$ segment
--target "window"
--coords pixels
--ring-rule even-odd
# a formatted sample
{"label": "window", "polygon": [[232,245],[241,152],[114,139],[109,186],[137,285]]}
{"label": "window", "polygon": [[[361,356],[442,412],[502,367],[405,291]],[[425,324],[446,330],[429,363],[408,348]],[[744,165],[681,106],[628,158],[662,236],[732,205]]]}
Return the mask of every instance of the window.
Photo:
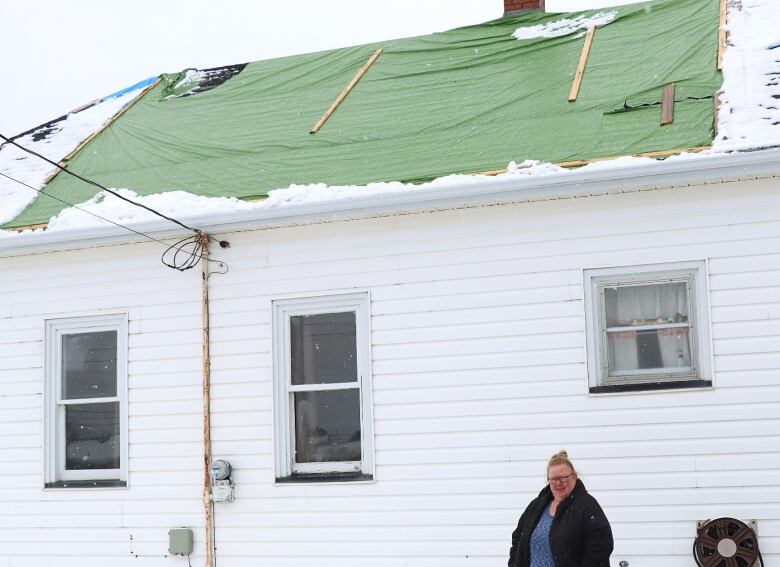
{"label": "window", "polygon": [[93,317],[51,320],[46,323],[47,356],[46,365],[46,487],[91,487],[124,486],[126,482],[127,460],[127,414],[125,402],[127,356],[127,324],[125,315],[108,315]]}
{"label": "window", "polygon": [[313,480],[366,480],[372,477],[373,471],[371,394],[369,364],[369,337],[368,294],[360,294],[274,301],[274,332],[276,475],[278,481]]}
{"label": "window", "polygon": [[586,270],[585,274],[589,383],[591,393],[711,386],[709,340],[704,262],[689,262],[641,267]]}

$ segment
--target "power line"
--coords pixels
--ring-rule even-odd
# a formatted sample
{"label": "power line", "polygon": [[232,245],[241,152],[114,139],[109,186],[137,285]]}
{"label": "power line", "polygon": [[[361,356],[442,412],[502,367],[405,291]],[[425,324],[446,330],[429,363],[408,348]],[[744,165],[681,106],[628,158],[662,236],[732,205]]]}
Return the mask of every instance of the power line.
{"label": "power line", "polygon": [[[0,171],[0,176],[10,180],[61,203],[145,238],[165,246],[166,250],[162,255],[161,260],[164,265],[180,271],[185,271],[195,266],[200,259],[204,259],[215,264],[225,271],[220,273],[227,273],[228,266],[224,262],[205,257],[202,253],[204,247],[198,242],[200,235],[212,239],[197,229],[186,228],[195,232],[194,236],[179,241],[171,245],[152,236],[99,215],[93,212],[73,204],[61,198],[46,192],[42,189],[38,189],[24,182],[14,178]],[[218,241],[223,248],[230,246],[228,241]],[[165,258],[173,251],[173,259],[169,261]],[[179,256],[180,252],[185,254],[184,260]],[[113,194],[117,193],[108,191]],[[144,208],[149,208],[141,205]]]}
{"label": "power line", "polygon": [[7,137],[0,133],[0,138],[6,141],[3,146],[9,143],[26,152],[41,159],[54,166],[60,170],[84,182],[97,187],[127,202],[144,209],[160,217],[176,224],[186,229],[194,232],[198,234],[202,233],[197,229],[190,227],[175,219],[167,216],[147,206],[129,199],[93,180],[84,177],[67,169],[61,165],[38,153],[19,144],[12,139]]}
{"label": "power line", "polygon": [[[230,244],[225,240],[217,241],[209,235],[204,233],[158,211],[126,197],[115,191],[110,189],[95,181],[75,173],[61,165],[38,153],[21,145],[0,133],[0,138],[6,141],[0,147],[0,149],[10,144],[52,165],[62,171],[88,184],[92,185],[133,205],[139,207],[195,233],[194,236],[182,240],[168,247],[161,257],[162,263],[167,266],[182,271],[188,270],[197,264],[197,260],[203,258],[203,244],[199,238],[204,237],[217,242],[225,249]],[[55,196],[45,192],[4,174],[0,173],[5,177],[44,195],[124,229],[167,246],[164,242],[145,234],[86,210]],[[222,262],[205,258],[209,262],[215,263],[227,272],[227,265]],[[166,259],[172,251],[175,251],[171,260]],[[185,253],[183,261],[179,253]],[[188,253],[184,251],[190,249]]]}

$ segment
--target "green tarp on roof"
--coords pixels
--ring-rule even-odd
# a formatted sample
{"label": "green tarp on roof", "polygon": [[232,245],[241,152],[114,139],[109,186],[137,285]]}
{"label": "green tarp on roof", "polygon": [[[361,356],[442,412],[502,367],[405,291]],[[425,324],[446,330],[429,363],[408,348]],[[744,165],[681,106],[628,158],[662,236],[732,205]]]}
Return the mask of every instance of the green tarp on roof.
{"label": "green tarp on roof", "polygon": [[[707,145],[712,140],[713,98],[722,80],[716,69],[718,0],[663,0],[614,8],[618,17],[597,29],[577,102],[567,101],[583,43],[584,31],[554,38],[514,39],[511,34],[518,28],[576,16],[533,12],[433,35],[251,63],[217,87],[189,96],[176,96],[189,86],[177,86],[185,74],[162,76],[162,81],[70,161],[70,169],[110,187],[129,188],[143,195],[179,189],[201,195],[252,198],[294,184],[362,185],[379,181],[422,181],[449,174],[497,169],[527,159],[556,162]],[[312,135],[309,130],[377,47],[384,47],[383,54],[320,131]],[[95,196],[95,188],[62,173],[45,190],[75,204]],[[64,206],[42,195],[7,227],[45,223]],[[660,126],[660,104],[663,86],[675,82],[677,95],[673,125]]]}

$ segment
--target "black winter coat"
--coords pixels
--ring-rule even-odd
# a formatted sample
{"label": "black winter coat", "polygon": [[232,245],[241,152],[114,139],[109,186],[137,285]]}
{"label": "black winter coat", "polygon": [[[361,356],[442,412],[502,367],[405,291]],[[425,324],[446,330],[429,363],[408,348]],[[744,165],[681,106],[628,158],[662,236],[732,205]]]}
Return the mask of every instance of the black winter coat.
{"label": "black winter coat", "polygon": [[[609,567],[609,558],[613,549],[613,538],[610,525],[602,509],[594,497],[588,493],[582,481],[578,479],[572,493],[559,504],[550,529],[549,540],[556,567]],[[539,517],[553,497],[551,489],[547,485],[528,506],[520,518],[517,528],[513,531],[508,567],[530,567],[530,537],[537,524]]]}

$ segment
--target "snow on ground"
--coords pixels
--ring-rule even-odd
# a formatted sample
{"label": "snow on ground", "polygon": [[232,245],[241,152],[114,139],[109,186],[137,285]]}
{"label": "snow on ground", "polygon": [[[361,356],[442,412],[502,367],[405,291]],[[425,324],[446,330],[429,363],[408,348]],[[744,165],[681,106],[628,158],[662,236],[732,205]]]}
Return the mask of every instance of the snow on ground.
{"label": "snow on ground", "polygon": [[[742,9],[730,8],[728,28],[730,44],[724,55],[724,89],[718,123],[718,135],[711,149],[697,154],[685,154],[668,158],[672,160],[697,159],[701,156],[780,145],[780,25],[775,0],[742,0]],[[267,200],[247,202],[232,198],[208,198],[177,191],[142,197],[127,189],[118,190],[125,196],[181,220],[204,215],[263,209],[412,191],[440,186],[445,187],[466,183],[489,182],[496,177],[566,175],[568,170],[552,164],[527,161],[520,164],[510,163],[506,173],[493,177],[477,175],[450,175],[418,186],[399,182],[374,183],[363,186],[294,185],[270,192]],[[61,159],[100,124],[115,113],[138,92],[133,92],[68,117],[65,122],[56,124],[59,130],[47,140],[32,144],[35,149],[56,160]],[[101,193],[79,207],[125,225],[154,219],[152,214],[106,193]],[[0,149],[0,171],[21,179],[39,188],[50,171],[47,164],[11,148]],[[10,220],[34,198],[34,191],[0,178],[0,222]],[[48,232],[105,224],[102,220],[71,207],[63,211],[49,222]],[[584,169],[606,169],[629,168],[658,162],[649,158],[627,156],[588,164]],[[538,30],[534,33],[572,32],[599,23],[575,18],[576,23],[550,27],[547,31]],[[30,135],[18,141],[31,145]],[[17,233],[0,231],[0,236],[9,236]]]}
{"label": "snow on ground", "polygon": [[562,36],[571,34],[581,30],[586,30],[593,26],[597,27],[610,23],[616,17],[617,13],[613,12],[602,12],[589,17],[582,15],[572,19],[565,18],[538,25],[518,28],[512,35],[516,39],[521,40],[545,37],[549,38]]}
{"label": "snow on ground", "polygon": [[[79,144],[111,118],[138,95],[143,87],[138,88],[124,92],[117,96],[107,97],[94,105],[78,112],[72,112],[62,120],[44,125],[14,141],[24,147],[31,149],[57,163],[76,149]],[[8,142],[0,147],[0,184],[0,225],[12,220],[36,198],[36,192],[32,189],[11,180],[3,175],[13,178],[37,189],[42,188],[46,181],[56,168],[43,160],[21,150]]]}

